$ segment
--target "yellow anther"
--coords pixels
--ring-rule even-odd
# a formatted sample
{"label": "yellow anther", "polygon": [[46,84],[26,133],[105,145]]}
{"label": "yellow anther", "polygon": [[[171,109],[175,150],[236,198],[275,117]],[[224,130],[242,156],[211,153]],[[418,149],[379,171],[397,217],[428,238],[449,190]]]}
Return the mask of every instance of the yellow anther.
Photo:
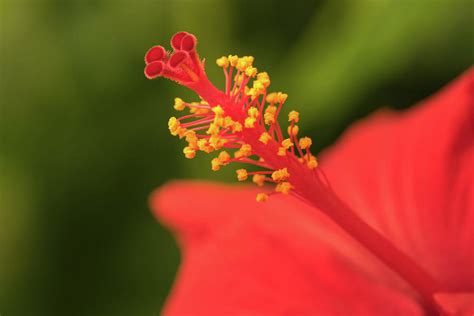
{"label": "yellow anther", "polygon": [[236,66],[239,60],[238,56],[234,55],[229,55],[228,58],[228,60],[231,66],[234,67]]}
{"label": "yellow anther", "polygon": [[240,169],[236,170],[236,172],[238,181],[243,181],[247,180],[248,176],[247,170],[245,169]]}
{"label": "yellow anther", "polygon": [[263,186],[265,181],[265,176],[260,174],[255,174],[252,178],[253,183],[257,184],[259,186]]}
{"label": "yellow anther", "polygon": [[239,150],[238,150],[234,153],[234,157],[237,158],[247,157],[251,155],[252,154],[252,150],[251,145],[247,144],[243,144]]}
{"label": "yellow anther", "polygon": [[207,153],[213,152],[214,148],[210,146],[206,139],[200,139],[197,143],[198,149]]}
{"label": "yellow anther", "polygon": [[299,120],[299,112],[295,111],[291,111],[288,116],[289,120],[290,121],[294,121],[296,124]]}
{"label": "yellow anther", "polygon": [[263,84],[259,80],[255,80],[253,83],[253,89],[254,89],[256,94],[259,95],[264,93],[265,92],[265,88]]}
{"label": "yellow anther", "polygon": [[277,154],[279,156],[286,156],[287,149],[283,147],[279,147]]}
{"label": "yellow anther", "polygon": [[251,56],[245,56],[243,57],[238,59],[237,65],[237,69],[243,72],[244,72],[250,67],[252,67],[252,64],[254,60],[255,59]]}
{"label": "yellow anther", "polygon": [[219,58],[216,61],[216,63],[219,67],[226,68],[229,66],[229,59],[227,57],[223,56]]}
{"label": "yellow anther", "polygon": [[280,182],[282,183],[278,183],[275,189],[276,192],[279,192],[284,194],[288,194],[290,191],[292,187],[292,185],[288,182]]}
{"label": "yellow anther", "polygon": [[245,91],[244,89],[245,95],[250,96],[251,96],[252,100],[257,96],[256,90],[252,88],[251,89],[247,87],[245,87]]}
{"label": "yellow anther", "polygon": [[243,129],[242,124],[239,122],[234,122],[234,123],[231,127],[232,132],[241,132]]}
{"label": "yellow anther", "polygon": [[288,95],[284,93],[278,92],[276,97],[277,101],[277,102],[282,103],[284,103],[286,100],[288,96]]}
{"label": "yellow anther", "polygon": [[255,107],[250,107],[247,112],[249,116],[253,118],[257,118],[259,115],[259,110]]}
{"label": "yellow anther", "polygon": [[217,150],[221,148],[225,145],[226,141],[217,135],[212,135],[209,139],[209,143],[212,148]]}
{"label": "yellow anther", "polygon": [[186,158],[191,159],[195,157],[196,156],[196,152],[195,149],[194,149],[190,147],[184,147],[183,152]]}
{"label": "yellow anther", "polygon": [[290,176],[290,175],[287,168],[283,168],[277,170],[272,173],[272,178],[274,181],[278,181],[278,182],[287,180]]}
{"label": "yellow anther", "polygon": [[257,80],[260,81],[265,88],[269,88],[268,87],[270,84],[270,80],[269,76],[267,72],[262,72],[257,74]]}
{"label": "yellow anther", "polygon": [[317,157],[311,156],[310,157],[307,162],[307,167],[310,169],[314,169],[318,166],[318,162],[316,158]]}
{"label": "yellow anther", "polygon": [[223,127],[224,123],[224,118],[220,118],[216,116],[215,115],[213,123],[219,127]]}
{"label": "yellow anther", "polygon": [[239,58],[238,62],[236,66],[236,68],[240,71],[245,72],[245,71],[248,66],[247,62],[243,59],[245,58]]}
{"label": "yellow anther", "polygon": [[171,117],[168,122],[168,126],[170,130],[171,131],[175,130],[180,126],[180,122],[175,118],[177,117]]}
{"label": "yellow anther", "polygon": [[283,148],[288,149],[294,145],[292,141],[288,138],[286,140],[285,138],[282,142],[282,147],[285,147]]}
{"label": "yellow anther", "polygon": [[275,122],[275,115],[277,110],[276,106],[269,105],[265,110],[264,117],[265,124],[269,125]]}
{"label": "yellow anther", "polygon": [[256,196],[256,201],[259,202],[263,202],[267,200],[268,199],[268,195],[264,193],[258,193]]}
{"label": "yellow anther", "polygon": [[246,156],[250,156],[252,152],[252,148],[250,144],[243,144],[240,149],[241,152]]}
{"label": "yellow anther", "polygon": [[244,126],[247,128],[252,128],[256,127],[254,125],[256,121],[256,119],[252,117],[248,117],[245,119]]}
{"label": "yellow anther", "polygon": [[230,116],[226,116],[223,120],[222,123],[222,127],[227,128],[232,127],[235,122],[234,122]]}
{"label": "yellow anther", "polygon": [[307,137],[304,137],[299,140],[299,145],[303,150],[308,148],[312,145],[312,141],[311,138]]}
{"label": "yellow anther", "polygon": [[178,111],[182,111],[183,110],[186,108],[185,103],[181,98],[176,97],[174,100],[174,109]]}
{"label": "yellow anther", "polygon": [[288,138],[284,140],[283,140],[281,145],[282,145],[278,150],[277,155],[281,156],[285,156],[288,149],[294,145],[292,141]]}
{"label": "yellow anther", "polygon": [[259,141],[265,144],[269,144],[268,143],[272,138],[268,132],[263,132],[259,138]]}
{"label": "yellow anther", "polygon": [[296,125],[292,126],[288,126],[288,127],[287,131],[290,136],[295,136],[297,135],[299,131],[299,127]]}
{"label": "yellow anther", "polygon": [[216,124],[212,123],[209,126],[208,131],[207,129],[206,133],[212,135],[217,135],[220,131],[219,127]]}
{"label": "yellow anther", "polygon": [[197,141],[197,145],[199,149],[199,150],[204,151],[204,149],[207,145],[207,140],[205,139],[200,139]]}
{"label": "yellow anther", "polygon": [[179,120],[178,121],[175,117],[171,117],[168,122],[168,127],[172,135],[175,136],[179,135],[181,139],[184,136],[187,130],[185,128],[181,127]]}
{"label": "yellow anther", "polygon": [[240,74],[235,75],[234,80],[236,82],[240,85],[240,83],[241,85],[244,79],[244,75],[242,73]]}
{"label": "yellow anther", "polygon": [[218,105],[214,107],[213,106],[212,110],[215,114],[216,117],[220,118],[224,117],[225,112],[224,111],[220,105]]}
{"label": "yellow anther", "polygon": [[187,134],[187,129],[180,126],[176,131],[176,135],[178,135],[181,140],[184,136],[185,138],[186,132]]}
{"label": "yellow anther", "polygon": [[251,98],[252,100],[261,95],[265,93],[265,86],[259,80],[255,80],[253,83],[253,87],[252,88],[245,91],[246,95],[251,96]]}
{"label": "yellow anther", "polygon": [[267,94],[266,98],[266,102],[273,104],[273,103],[277,102],[277,93],[273,92],[268,94]]}
{"label": "yellow anther", "polygon": [[189,145],[189,147],[191,147],[195,149],[198,149],[197,143],[198,139],[195,132],[193,131],[187,131],[185,135],[186,138],[185,138]]}
{"label": "yellow anther", "polygon": [[223,151],[219,153],[218,158],[217,158],[220,163],[225,164],[229,163],[230,159],[231,159],[231,156],[225,151]]}
{"label": "yellow anther", "polygon": [[245,74],[249,77],[255,77],[257,74],[257,68],[253,67],[249,67],[245,70]]}
{"label": "yellow anther", "polygon": [[220,170],[221,165],[222,165],[218,158],[213,158],[211,161],[211,168],[213,171],[217,171]]}

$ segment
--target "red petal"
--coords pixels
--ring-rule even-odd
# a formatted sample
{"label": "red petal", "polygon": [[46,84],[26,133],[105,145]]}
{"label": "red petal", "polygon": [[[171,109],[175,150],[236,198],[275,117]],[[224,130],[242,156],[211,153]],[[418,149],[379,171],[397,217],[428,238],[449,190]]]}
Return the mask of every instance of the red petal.
{"label": "red petal", "polygon": [[153,79],[161,75],[163,72],[164,67],[164,63],[161,61],[155,61],[146,65],[144,72],[146,77],[149,79]]}
{"label": "red petal", "polygon": [[[265,203],[255,203],[256,190],[242,187],[221,186],[209,184],[184,182],[169,184],[152,196],[152,207],[156,215],[176,232],[183,250],[183,259],[175,286],[165,309],[165,315],[352,315],[422,315],[419,307],[407,296],[386,287],[377,280],[372,281],[356,271],[326,245],[333,241],[321,227],[331,224],[327,219],[310,207],[291,197],[285,196],[275,196]],[[345,251],[346,243],[339,243],[338,247]]]}
{"label": "red petal", "polygon": [[474,291],[474,203],[474,68],[460,78],[420,105],[403,113],[381,112],[352,127],[342,138],[321,160],[332,185],[342,198],[367,221],[414,258],[450,291]]}
{"label": "red petal", "polygon": [[447,316],[470,316],[474,315],[474,293],[437,293],[433,296],[439,307],[441,314]]}

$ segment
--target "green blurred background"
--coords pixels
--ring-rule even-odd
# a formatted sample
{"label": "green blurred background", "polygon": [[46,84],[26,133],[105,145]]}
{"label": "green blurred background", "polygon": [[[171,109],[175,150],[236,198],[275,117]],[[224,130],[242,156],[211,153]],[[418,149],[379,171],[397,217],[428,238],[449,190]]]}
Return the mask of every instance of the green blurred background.
{"label": "green blurred background", "polygon": [[331,144],[350,123],[382,106],[404,108],[431,94],[465,70],[473,61],[473,22],[474,2],[470,0],[368,1],[241,1],[63,0],[0,0],[1,78],[0,113],[0,312],[2,316],[25,315],[157,315],[172,284],[179,262],[179,252],[171,234],[157,223],[150,213],[147,201],[150,191],[173,178],[205,178],[228,181],[230,174],[213,174],[209,169],[210,156],[188,161],[181,154],[182,144],[168,134],[167,122],[175,95],[190,99],[192,94],[166,80],[147,81],[143,75],[143,55],[150,46],[160,43],[167,45],[173,32],[184,30],[195,33],[199,39],[199,53],[209,60],[208,73],[212,80],[222,84],[221,70],[213,65],[215,58],[230,53],[255,55],[257,68],[270,72],[273,89],[289,92],[288,104],[302,113],[302,132],[314,137],[319,149]]}

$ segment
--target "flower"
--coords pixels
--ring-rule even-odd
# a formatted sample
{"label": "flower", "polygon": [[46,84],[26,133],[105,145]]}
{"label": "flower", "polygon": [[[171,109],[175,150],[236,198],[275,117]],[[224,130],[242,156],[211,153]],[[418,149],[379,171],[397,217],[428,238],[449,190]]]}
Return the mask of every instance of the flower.
{"label": "flower", "polygon": [[[264,193],[254,189],[195,182],[174,182],[160,189],[152,196],[152,207],[157,217],[174,230],[183,252],[183,260],[175,286],[165,308],[165,315],[429,315],[437,313],[445,315],[471,315],[474,310],[474,181],[474,70],[470,71],[439,94],[406,113],[381,112],[350,129],[342,139],[322,157],[320,167],[312,154],[307,158],[297,150],[311,146],[311,139],[297,139],[293,128],[300,115],[290,114],[289,138],[280,140],[276,120],[280,105],[276,111],[270,101],[284,103],[287,95],[275,93],[264,108],[263,101],[251,101],[266,93],[263,82],[247,90],[238,84],[257,73],[251,64],[253,58],[224,57],[216,60],[229,78],[227,67],[241,67],[243,76],[237,78],[238,94],[226,84],[226,93],[220,92],[205,78],[203,66],[194,50],[196,41],[178,33],[172,40],[173,56],[158,48],[160,54],[147,53],[145,74],[150,78],[163,75],[195,90],[203,99],[195,110],[208,106],[204,123],[208,132],[216,121],[230,116],[227,128],[223,122],[217,132],[200,137],[177,119],[171,121],[170,131],[186,139],[192,149],[211,152],[219,147],[236,148],[238,155],[220,154],[211,166],[223,166],[236,159],[270,169],[253,174],[252,181],[260,186],[264,181],[276,183],[274,192]],[[240,168],[236,173],[242,180],[252,173]],[[159,55],[160,66],[151,66],[155,61],[150,55]],[[232,137],[222,142],[222,129]],[[176,59],[186,65],[176,71]],[[231,130],[236,123],[243,125],[241,130]],[[212,144],[211,136],[218,136]],[[183,48],[188,55],[181,55]]]}

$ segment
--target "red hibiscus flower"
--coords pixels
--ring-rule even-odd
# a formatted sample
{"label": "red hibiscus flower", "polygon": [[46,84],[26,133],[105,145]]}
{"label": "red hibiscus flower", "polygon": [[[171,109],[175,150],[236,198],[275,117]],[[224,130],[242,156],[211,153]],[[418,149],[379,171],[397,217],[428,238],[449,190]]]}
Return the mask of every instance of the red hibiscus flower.
{"label": "red hibiscus flower", "polygon": [[[298,112],[290,112],[286,139],[276,118],[287,96],[282,93],[266,94],[270,79],[266,73],[258,73],[251,57],[228,56],[216,60],[226,76],[226,86],[221,92],[209,82],[196,51],[196,37],[182,31],[172,38],[173,54],[168,53],[162,46],[155,46],[147,53],[145,73],[148,78],[163,76],[175,80],[197,92],[202,100],[190,103],[175,99],[176,110],[188,108],[191,114],[171,119],[169,125],[172,134],[185,138],[189,145],[183,150],[186,157],[193,158],[197,151],[212,152],[223,148],[235,150],[233,157],[224,150],[212,162],[212,169],[217,170],[234,161],[259,166],[261,171],[236,170],[238,179],[245,180],[250,174],[260,189],[199,182],[173,182],[156,191],[150,201],[157,217],[174,231],[182,250],[182,262],[176,282],[164,311],[167,315],[474,315],[474,70],[470,70],[435,96],[404,113],[380,112],[351,128],[334,147],[323,153],[319,164],[310,151],[311,141],[308,137],[298,138]],[[261,193],[273,187],[275,192]]]}

